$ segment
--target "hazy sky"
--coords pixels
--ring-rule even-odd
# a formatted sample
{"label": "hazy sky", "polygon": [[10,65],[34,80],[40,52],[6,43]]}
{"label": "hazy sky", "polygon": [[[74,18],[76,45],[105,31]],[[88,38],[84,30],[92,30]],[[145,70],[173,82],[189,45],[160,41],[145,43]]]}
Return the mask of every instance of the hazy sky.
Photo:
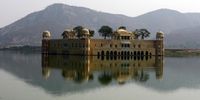
{"label": "hazy sky", "polygon": [[166,8],[180,11],[181,12],[200,12],[200,0],[0,0],[0,13],[1,11],[0,20],[0,27],[6,26],[7,25],[23,17],[32,12],[41,10],[50,5],[54,3],[63,3],[71,5],[86,7],[96,10],[106,12],[118,14],[123,14],[129,16],[135,16],[140,15],[144,13],[162,8]]}

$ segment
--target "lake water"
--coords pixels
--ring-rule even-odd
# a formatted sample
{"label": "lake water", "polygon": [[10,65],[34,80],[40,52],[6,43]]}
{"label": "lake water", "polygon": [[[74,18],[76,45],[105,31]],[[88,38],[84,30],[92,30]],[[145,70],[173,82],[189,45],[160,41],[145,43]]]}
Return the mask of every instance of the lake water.
{"label": "lake water", "polygon": [[68,56],[42,56],[41,54],[37,54],[9,52],[0,52],[0,100],[135,100],[133,99],[142,100],[148,99],[151,100],[183,100],[196,99],[200,98],[200,57],[182,57],[180,58],[176,57],[170,58],[172,57],[161,58],[163,57],[146,57],[142,58],[126,57],[103,57],[105,58],[97,57],[90,57]]}

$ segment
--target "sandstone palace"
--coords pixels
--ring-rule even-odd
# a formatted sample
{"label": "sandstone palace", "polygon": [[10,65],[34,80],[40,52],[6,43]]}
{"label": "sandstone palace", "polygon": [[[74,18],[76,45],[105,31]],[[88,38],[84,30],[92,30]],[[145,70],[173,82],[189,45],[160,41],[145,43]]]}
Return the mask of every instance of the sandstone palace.
{"label": "sandstone palace", "polygon": [[[164,36],[163,32],[157,32],[156,35],[156,39],[152,40],[147,39],[143,39],[148,36],[149,36],[150,33],[145,29],[137,29],[136,31],[132,32],[128,31],[125,27],[121,26],[115,31],[111,31],[113,30],[108,27],[110,26],[102,26],[100,30],[98,31],[103,37],[104,35],[104,39],[96,39],[90,37],[95,33],[92,30],[85,28],[81,26],[78,26],[71,30],[69,29],[66,30],[61,34],[63,38],[61,39],[51,39],[51,34],[48,30],[43,32],[42,47],[42,53],[45,54],[50,54],[71,55],[77,55],[94,56],[98,56],[102,57],[107,56],[163,56],[164,54],[164,49],[163,40]],[[141,38],[138,37],[141,35]]]}

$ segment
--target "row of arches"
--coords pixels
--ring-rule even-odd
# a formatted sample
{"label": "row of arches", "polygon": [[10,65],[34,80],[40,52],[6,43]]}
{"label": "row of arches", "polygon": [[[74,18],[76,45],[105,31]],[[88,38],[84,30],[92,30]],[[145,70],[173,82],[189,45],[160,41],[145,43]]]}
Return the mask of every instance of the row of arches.
{"label": "row of arches", "polygon": [[132,52],[128,51],[123,51],[119,52],[115,51],[108,51],[104,52],[106,51],[100,51],[102,52],[98,52],[97,54],[98,56],[102,55],[100,56],[105,56],[110,55],[111,56],[115,55],[120,56],[125,56],[123,55],[128,56],[152,56],[151,52],[145,51],[146,52],[142,51],[136,51]]}
{"label": "row of arches", "polygon": [[100,51],[102,52],[98,52],[97,55],[98,59],[102,58],[100,59],[105,60],[103,59],[109,60],[115,60],[119,59],[124,60],[132,59],[137,60],[144,60],[144,59],[148,60],[150,57],[150,60],[152,55],[151,52],[145,51],[132,51],[134,52],[128,51],[123,51],[119,52],[115,51]]}

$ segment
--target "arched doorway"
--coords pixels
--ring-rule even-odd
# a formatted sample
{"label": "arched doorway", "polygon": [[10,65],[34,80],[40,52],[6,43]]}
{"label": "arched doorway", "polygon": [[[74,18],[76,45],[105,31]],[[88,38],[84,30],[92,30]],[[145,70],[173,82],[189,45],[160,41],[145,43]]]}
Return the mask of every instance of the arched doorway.
{"label": "arched doorway", "polygon": [[104,60],[104,55],[105,57],[104,51],[101,51],[101,60]]}
{"label": "arched doorway", "polygon": [[117,58],[117,51],[114,51],[114,60],[118,59]]}
{"label": "arched doorway", "polygon": [[109,51],[106,51],[106,60],[109,60]]}
{"label": "arched doorway", "polygon": [[98,51],[97,56],[98,60],[100,57],[100,53]]}
{"label": "arched doorway", "polygon": [[110,51],[110,59],[113,60],[113,51]]}

